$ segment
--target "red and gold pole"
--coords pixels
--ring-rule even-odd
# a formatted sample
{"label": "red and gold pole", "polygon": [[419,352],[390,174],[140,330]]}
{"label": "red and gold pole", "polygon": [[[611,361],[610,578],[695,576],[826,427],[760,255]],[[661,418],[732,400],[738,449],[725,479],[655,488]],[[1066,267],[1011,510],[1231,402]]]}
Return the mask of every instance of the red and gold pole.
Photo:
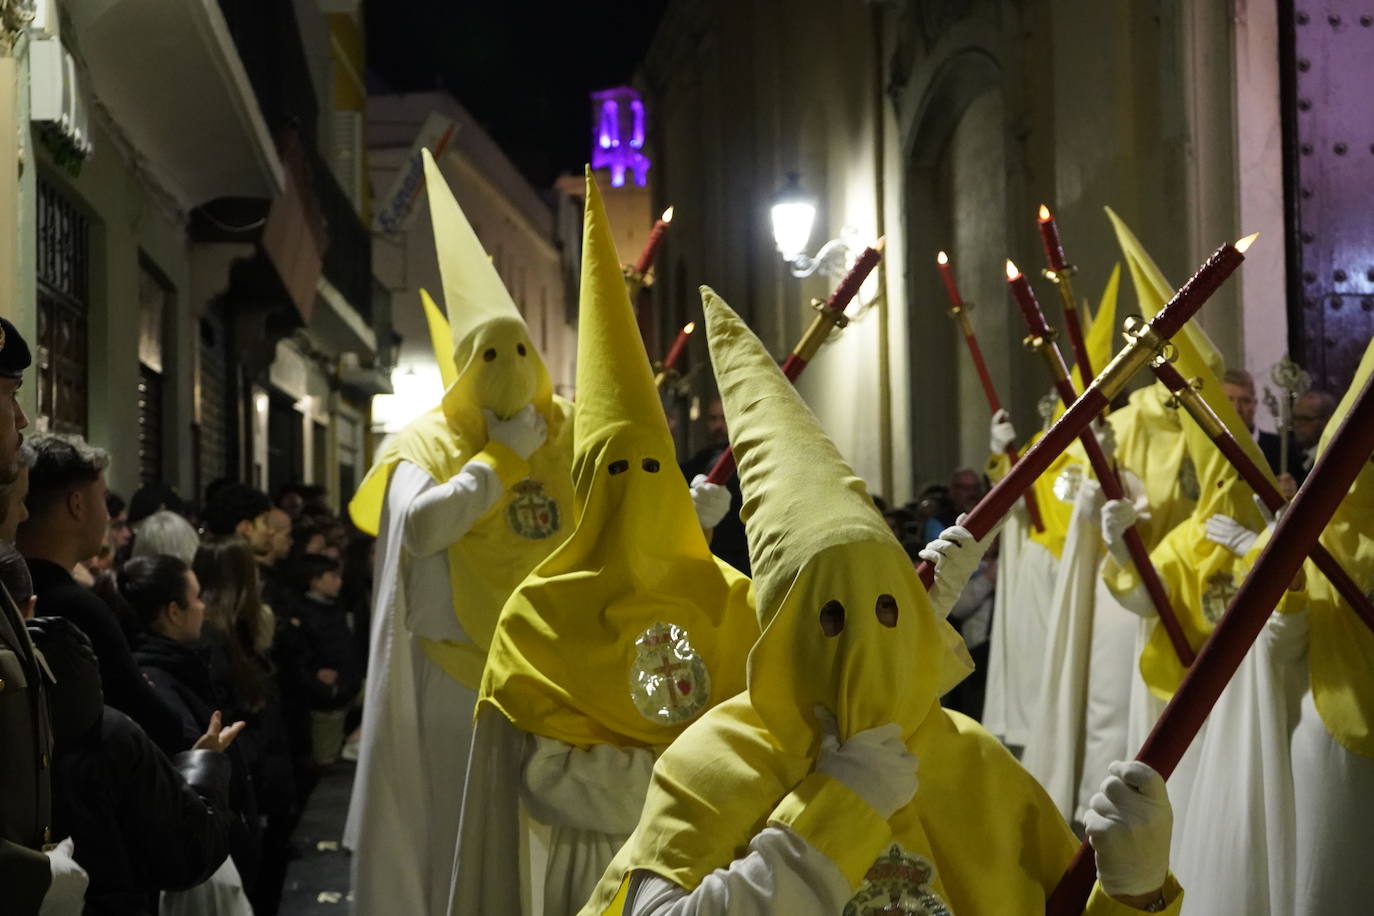
{"label": "red and gold pole", "polygon": [[[949,313],[960,328],[992,413],[996,414],[1002,407],[967,313],[973,305],[962,300],[948,256],[943,250],[937,253],[937,263],[950,303]],[[1037,532],[1044,531],[1044,526],[1034,491],[1027,489],[1024,499],[1030,521]],[[1005,452],[1013,465],[1020,459],[1014,442],[1006,446]]]}
{"label": "red and gold pole", "polygon": [[[984,537],[1054,460],[1126,386],[1135,373],[1149,364],[1244,260],[1243,253],[1253,241],[1254,235],[1234,243],[1221,246],[1150,321],[1131,328],[1126,345],[1066,412],[1021,458],[1008,474],[992,488],[965,518],[962,524],[976,539]],[[918,565],[918,572],[928,588],[934,581],[934,566],[926,560]]]}
{"label": "red and gold pole", "polygon": [[[1168,779],[1320,536],[1325,525],[1349,491],[1350,486],[1374,452],[1374,379],[1367,383],[1282,518],[1249,575],[1232,598],[1228,608],[1135,757]],[[1081,913],[1091,890],[1096,870],[1091,846],[1085,841],[1047,903],[1047,916],[1068,916]]]}
{"label": "red and gold pole", "polygon": [[[792,383],[800,376],[834,328],[843,329],[849,322],[844,310],[858,292],[860,287],[879,261],[885,244],[885,239],[880,239],[862,252],[853,266],[825,303],[816,302],[818,314],[781,367],[783,373]],[[706,477],[711,484],[724,485],[736,471],[732,448],[726,448]]]}
{"label": "red and gold pole", "polygon": [[1076,304],[1071,279],[1077,268],[1067,262],[1057,226],[1053,216],[1044,204],[1039,207],[1038,225],[1048,265],[1043,271],[1043,275],[1057,286],[1064,308],[1065,326],[1083,387],[1087,387],[1094,375]]}
{"label": "red and gold pole", "polygon": [[688,322],[680,331],[655,375],[654,382],[656,389],[661,389],[666,380],[670,377],[676,375],[676,365],[685,349],[689,338],[695,328],[695,322]]}
{"label": "red and gold pole", "polygon": [[[1032,289],[1026,279],[1009,259],[1006,266],[1008,284],[1028,329],[1027,346],[1044,357],[1052,375],[1054,384],[1066,408],[1071,407],[1078,397],[1069,378],[1069,371]],[[1138,574],[1155,608],[1171,644],[1184,667],[1191,664],[1195,656],[1169,599],[1168,592],[1151,562],[1148,551],[1137,529],[1131,525],[1123,534],[1123,539]],[[1080,439],[1106,500],[1119,500],[1126,497],[1117,472],[1109,462],[1091,430],[1083,430]]]}
{"label": "red and gold pole", "polygon": [[[1287,502],[1282,494],[1241,447],[1230,431],[1201,394],[1198,380],[1188,382],[1170,361],[1162,359],[1152,363],[1151,368],[1158,379],[1173,392],[1179,402],[1271,512],[1278,512]],[[1318,542],[1309,554],[1314,563],[1367,626],[1374,631],[1374,604],[1329,551]]]}

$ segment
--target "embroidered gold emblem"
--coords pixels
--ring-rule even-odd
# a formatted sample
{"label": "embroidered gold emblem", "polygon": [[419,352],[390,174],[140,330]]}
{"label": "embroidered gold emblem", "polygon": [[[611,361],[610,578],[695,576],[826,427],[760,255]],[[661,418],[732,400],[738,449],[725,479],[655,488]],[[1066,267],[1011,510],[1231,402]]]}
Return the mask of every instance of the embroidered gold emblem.
{"label": "embroidered gold emblem", "polygon": [[1200,485],[1195,464],[1189,455],[1185,454],[1180,463],[1177,479],[1182,492],[1190,501],[1197,501],[1200,496]]}
{"label": "embroidered gold emblem", "polygon": [[659,622],[646,629],[636,640],[636,656],[629,673],[629,692],[637,711],[647,719],[658,724],[679,724],[692,720],[706,708],[710,695],[710,676],[704,662],[691,646],[687,631],[675,625]]}
{"label": "embroidered gold emblem", "polygon": [[1208,577],[1202,600],[1202,607],[1204,616],[1211,624],[1215,625],[1225,613],[1231,599],[1238,592],[1230,571],[1219,571]]}
{"label": "embroidered gold emblem", "polygon": [[520,536],[534,540],[546,539],[560,529],[560,515],[558,503],[544,492],[542,483],[527,478],[516,484],[513,489],[514,495],[507,507],[506,516],[511,529]]}
{"label": "embroidered gold emblem", "polygon": [[859,890],[845,907],[842,916],[945,916],[953,916],[952,910],[929,885],[935,880],[935,869],[933,864],[921,856],[906,853],[899,844],[893,844],[887,854],[878,858],[868,871]]}

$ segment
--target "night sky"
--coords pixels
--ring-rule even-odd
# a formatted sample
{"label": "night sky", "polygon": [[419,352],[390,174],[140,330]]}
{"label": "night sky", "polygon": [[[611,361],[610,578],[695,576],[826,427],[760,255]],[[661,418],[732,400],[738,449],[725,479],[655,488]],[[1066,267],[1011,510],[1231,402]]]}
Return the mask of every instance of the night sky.
{"label": "night sky", "polygon": [[512,0],[368,0],[366,18],[371,91],[393,92],[447,89],[475,116],[537,188],[548,186],[561,172],[579,174],[589,153],[591,125],[589,92],[629,82],[651,39],[668,0],[601,0],[597,2],[531,3]]}

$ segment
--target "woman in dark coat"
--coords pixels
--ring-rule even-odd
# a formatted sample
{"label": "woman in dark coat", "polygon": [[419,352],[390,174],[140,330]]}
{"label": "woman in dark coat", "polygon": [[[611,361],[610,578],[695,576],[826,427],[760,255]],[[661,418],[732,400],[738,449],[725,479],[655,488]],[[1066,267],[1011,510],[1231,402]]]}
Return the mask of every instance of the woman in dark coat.
{"label": "woman in dark coat", "polygon": [[[160,555],[132,558],[116,576],[118,591],[143,629],[134,646],[134,658],[160,698],[179,715],[188,744],[195,741],[202,723],[227,706],[212,680],[207,651],[200,638],[206,612],[195,575],[181,559]],[[251,887],[261,859],[260,834],[254,790],[242,748],[236,745],[227,752],[233,767],[229,800],[235,816],[230,852],[245,887]]]}

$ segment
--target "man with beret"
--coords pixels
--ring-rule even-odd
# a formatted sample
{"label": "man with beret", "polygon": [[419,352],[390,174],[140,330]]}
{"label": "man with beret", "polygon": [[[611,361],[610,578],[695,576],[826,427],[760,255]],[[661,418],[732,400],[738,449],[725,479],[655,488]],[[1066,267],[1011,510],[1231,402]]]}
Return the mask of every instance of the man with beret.
{"label": "man with beret", "polygon": [[[4,888],[5,912],[21,916],[80,913],[87,880],[84,871],[72,861],[70,841],[51,847],[50,821],[51,807],[50,767],[52,746],[45,695],[45,674],[20,615],[8,592],[0,587],[0,887]],[[32,362],[28,346],[10,321],[0,317],[0,486],[13,482],[19,474],[18,454],[28,420],[17,398],[23,372]]]}

